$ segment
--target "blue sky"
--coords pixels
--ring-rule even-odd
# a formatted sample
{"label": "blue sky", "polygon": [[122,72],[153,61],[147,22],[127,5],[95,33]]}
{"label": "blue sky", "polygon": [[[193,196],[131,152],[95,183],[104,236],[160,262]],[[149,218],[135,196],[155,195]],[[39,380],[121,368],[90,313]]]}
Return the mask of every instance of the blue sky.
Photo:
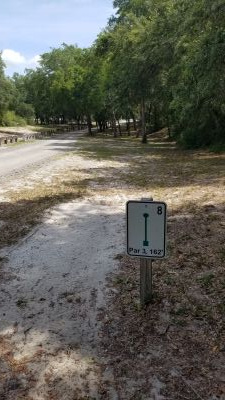
{"label": "blue sky", "polygon": [[13,72],[22,73],[26,67],[31,68],[36,67],[39,55],[50,50],[51,47],[59,47],[62,43],[71,44],[76,44],[81,47],[86,47],[90,46],[107,23],[108,19],[114,12],[112,4],[114,0],[1,0],[0,13],[0,51],[2,51],[2,57],[7,65],[6,74],[11,76]]}

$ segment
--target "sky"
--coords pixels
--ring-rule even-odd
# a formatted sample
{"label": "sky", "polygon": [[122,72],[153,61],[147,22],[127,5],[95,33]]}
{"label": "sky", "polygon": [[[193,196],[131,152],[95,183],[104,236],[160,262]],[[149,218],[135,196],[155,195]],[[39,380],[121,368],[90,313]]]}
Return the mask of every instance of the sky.
{"label": "sky", "polygon": [[11,76],[14,72],[23,73],[25,68],[35,68],[38,64],[41,54],[49,51],[53,48],[59,47],[63,43],[77,45],[80,47],[89,47],[94,41],[99,33],[103,30],[107,23],[108,19],[114,12],[112,4],[114,0],[1,0],[0,11],[0,50],[2,53],[2,57],[6,65],[5,74]]}

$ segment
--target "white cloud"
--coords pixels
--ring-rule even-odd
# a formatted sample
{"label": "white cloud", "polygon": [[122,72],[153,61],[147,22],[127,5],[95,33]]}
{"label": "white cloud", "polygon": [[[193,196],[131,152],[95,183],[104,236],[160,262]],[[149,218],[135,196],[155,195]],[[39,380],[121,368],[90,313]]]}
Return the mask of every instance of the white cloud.
{"label": "white cloud", "polygon": [[10,49],[4,49],[2,53],[2,58],[7,66],[12,66],[20,64],[25,64],[26,62],[26,61],[25,57],[18,52]]}
{"label": "white cloud", "polygon": [[36,55],[31,58],[27,57],[26,57],[19,52],[15,51],[11,49],[4,49],[2,52],[2,58],[5,63],[6,67],[6,70],[7,74],[12,75],[14,72],[23,73],[26,68],[35,68],[39,66],[39,63],[41,59],[40,55]]}
{"label": "white cloud", "polygon": [[30,65],[37,66],[39,63],[41,59],[41,56],[39,55],[35,55],[34,57],[28,60],[28,64]]}

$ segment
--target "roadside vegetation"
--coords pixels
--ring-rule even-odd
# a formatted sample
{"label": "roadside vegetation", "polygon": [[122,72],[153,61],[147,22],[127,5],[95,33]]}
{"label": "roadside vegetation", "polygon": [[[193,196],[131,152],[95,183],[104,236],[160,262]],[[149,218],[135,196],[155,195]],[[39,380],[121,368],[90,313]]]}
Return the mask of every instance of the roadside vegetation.
{"label": "roadside vegetation", "polygon": [[83,120],[88,125],[89,133],[93,134],[92,125],[94,120],[97,124],[99,131],[105,131],[109,125],[115,136],[120,135],[120,118],[127,120],[127,132],[129,135],[132,121],[138,134],[146,143],[147,135],[164,127],[168,128],[169,135],[185,148],[196,148],[213,145],[215,149],[224,148],[225,105],[224,101],[225,85],[224,71],[225,15],[225,0],[214,0],[180,1],[164,0],[159,2],[154,0],[114,0],[115,14],[90,48],[82,49],[76,46],[65,44],[41,55],[40,66],[35,70],[27,70],[24,75],[15,74],[12,78],[5,77],[3,63],[0,58],[0,125],[16,125],[34,121],[44,124],[74,121],[79,125]]}

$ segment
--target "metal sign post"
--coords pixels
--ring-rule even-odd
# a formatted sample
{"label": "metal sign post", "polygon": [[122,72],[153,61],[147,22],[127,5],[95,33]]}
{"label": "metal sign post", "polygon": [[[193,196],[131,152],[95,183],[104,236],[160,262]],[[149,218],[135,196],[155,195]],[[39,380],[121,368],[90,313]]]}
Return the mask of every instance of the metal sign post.
{"label": "metal sign post", "polygon": [[148,199],[143,199],[140,201],[127,201],[127,251],[128,255],[140,258],[140,301],[142,306],[150,302],[152,298],[152,260],[164,258],[166,254],[166,203],[154,201],[150,198]]}

